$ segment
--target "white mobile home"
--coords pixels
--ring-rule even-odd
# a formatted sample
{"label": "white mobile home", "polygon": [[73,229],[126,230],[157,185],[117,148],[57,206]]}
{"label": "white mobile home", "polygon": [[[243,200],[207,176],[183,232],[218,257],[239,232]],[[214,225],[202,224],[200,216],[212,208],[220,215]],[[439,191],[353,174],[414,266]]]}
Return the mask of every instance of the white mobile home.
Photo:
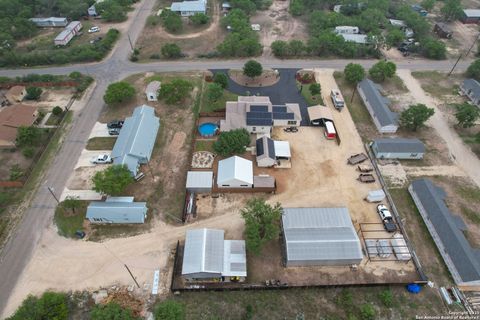
{"label": "white mobile home", "polygon": [[335,33],[340,34],[358,34],[359,32],[359,28],[355,26],[337,26],[334,31]]}
{"label": "white mobile home", "polygon": [[383,139],[377,139],[372,142],[371,148],[376,158],[381,159],[422,159],[424,155],[425,151],[425,147],[423,143],[418,139],[392,138],[385,138]]}

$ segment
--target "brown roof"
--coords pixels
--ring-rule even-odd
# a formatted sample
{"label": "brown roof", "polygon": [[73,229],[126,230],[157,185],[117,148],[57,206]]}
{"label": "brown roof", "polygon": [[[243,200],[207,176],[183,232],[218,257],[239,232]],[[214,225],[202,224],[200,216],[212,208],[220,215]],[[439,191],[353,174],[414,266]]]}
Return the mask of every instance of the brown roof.
{"label": "brown roof", "polygon": [[10,141],[14,141],[16,137],[17,128],[21,126],[31,126],[34,122],[36,118],[37,107],[29,106],[21,104],[17,104],[3,108],[0,112],[0,140]]}
{"label": "brown roof", "polygon": [[22,94],[23,90],[25,90],[25,87],[23,86],[17,86],[19,85],[11,87],[7,93],[8,94],[17,96],[21,94]]}

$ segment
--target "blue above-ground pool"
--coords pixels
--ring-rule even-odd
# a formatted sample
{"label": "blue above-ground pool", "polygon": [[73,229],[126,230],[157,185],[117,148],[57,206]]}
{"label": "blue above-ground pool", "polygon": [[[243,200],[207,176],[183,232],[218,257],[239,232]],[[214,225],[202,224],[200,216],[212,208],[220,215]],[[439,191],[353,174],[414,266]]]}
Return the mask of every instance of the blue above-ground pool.
{"label": "blue above-ground pool", "polygon": [[216,124],[212,123],[204,123],[200,125],[199,124],[198,130],[201,136],[206,137],[210,137],[215,135],[218,129],[218,127]]}

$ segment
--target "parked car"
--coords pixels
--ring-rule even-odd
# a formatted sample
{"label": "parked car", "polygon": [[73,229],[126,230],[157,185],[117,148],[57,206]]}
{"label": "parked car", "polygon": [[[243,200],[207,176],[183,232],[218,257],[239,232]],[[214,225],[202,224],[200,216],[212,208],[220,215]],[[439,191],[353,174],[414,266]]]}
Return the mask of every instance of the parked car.
{"label": "parked car", "polygon": [[120,131],[120,128],[110,128],[112,129],[108,129],[108,131],[109,135],[114,136],[115,136],[119,135]]}
{"label": "parked car", "polygon": [[97,37],[97,38],[90,40],[90,44],[94,44],[102,40],[102,37]]}
{"label": "parked car", "polygon": [[124,121],[122,120],[116,120],[112,121],[107,124],[107,128],[110,129],[117,128],[119,129],[123,127]]}
{"label": "parked car", "polygon": [[390,232],[394,232],[398,229],[395,223],[392,215],[388,209],[384,204],[379,204],[377,207],[377,211],[381,219],[383,224],[386,231]]}
{"label": "parked car", "polygon": [[95,26],[91,27],[88,31],[88,33],[95,33],[100,31],[100,28],[98,26]]}
{"label": "parked car", "polygon": [[83,239],[86,235],[86,233],[85,232],[81,230],[77,230],[76,232],[75,230],[75,236],[79,239]]}
{"label": "parked car", "polygon": [[344,106],[344,99],[341,93],[338,89],[332,89],[331,92],[331,98],[335,108],[340,111]]}
{"label": "parked car", "polygon": [[113,162],[113,160],[110,155],[106,154],[101,154],[97,156],[92,158],[91,161],[91,163],[96,164],[109,164]]}

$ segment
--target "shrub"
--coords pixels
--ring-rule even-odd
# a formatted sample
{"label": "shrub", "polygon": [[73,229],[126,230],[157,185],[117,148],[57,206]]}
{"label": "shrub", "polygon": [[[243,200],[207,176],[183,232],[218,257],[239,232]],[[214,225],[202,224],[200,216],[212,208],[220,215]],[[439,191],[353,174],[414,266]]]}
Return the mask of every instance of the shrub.
{"label": "shrub", "polygon": [[60,116],[58,115],[62,114],[63,110],[61,107],[57,106],[52,109],[52,114],[55,116]]}
{"label": "shrub", "polygon": [[160,54],[152,54],[151,56],[150,54],[150,59],[161,59],[161,58]]}
{"label": "shrub", "polygon": [[309,87],[309,92],[310,90],[311,95],[319,95],[321,92],[321,88],[320,84],[316,83],[311,83]]}
{"label": "shrub", "polygon": [[220,84],[216,83],[212,83],[208,85],[206,94],[209,101],[210,102],[215,102],[220,98],[223,96],[223,92],[224,90]]}
{"label": "shrub", "polygon": [[160,16],[154,15],[147,17],[146,25],[150,27],[152,27],[156,26],[161,23],[162,20]]}
{"label": "shrub", "polygon": [[139,320],[142,318],[135,317],[130,309],[126,308],[122,308],[119,304],[112,302],[104,305],[95,305],[90,314],[91,320]]}
{"label": "shrub", "polygon": [[208,23],[210,18],[206,14],[200,13],[195,13],[194,15],[189,17],[190,21],[194,24],[196,25],[200,25]]}
{"label": "shrub", "polygon": [[164,99],[167,104],[173,104],[178,103],[184,100],[188,96],[190,92],[193,88],[192,84],[188,81],[180,78],[177,78],[168,83],[162,84],[159,94],[159,98]]}
{"label": "shrub", "polygon": [[33,146],[37,145],[39,139],[40,133],[41,133],[39,128],[31,126],[29,127],[22,126],[17,129],[16,144],[18,147],[29,146]]}
{"label": "shrub", "polygon": [[163,27],[168,31],[171,32],[178,32],[182,30],[183,26],[182,21],[179,15],[175,13],[168,10],[164,10],[161,15]]}
{"label": "shrub", "polygon": [[155,320],[184,320],[186,316],[185,313],[185,306],[178,302],[172,300],[168,300],[160,303],[155,306],[154,312]]}
{"label": "shrub", "polygon": [[126,187],[134,181],[130,171],[126,165],[113,165],[102,171],[97,172],[93,177],[92,180],[94,186],[94,190],[103,194],[112,195],[118,195],[122,193]]}
{"label": "shrub", "polygon": [[476,79],[477,81],[480,80],[480,59],[478,59],[473,62],[470,65],[467,69],[466,74],[469,77]]}
{"label": "shrub", "polygon": [[370,304],[363,304],[361,307],[360,312],[360,316],[362,320],[374,320],[375,318],[376,313],[374,307]]}
{"label": "shrub", "polygon": [[37,87],[28,87],[26,90],[27,93],[26,98],[28,100],[39,100],[40,97],[43,91],[41,88]]}
{"label": "shrub", "polygon": [[219,72],[215,74],[213,78],[213,81],[218,84],[224,89],[228,88],[228,76],[224,73]]}
{"label": "shrub", "polygon": [[28,146],[22,149],[22,154],[27,158],[32,158],[34,154],[34,148],[30,146]]}
{"label": "shrub", "polygon": [[122,81],[110,84],[107,89],[103,98],[105,102],[110,105],[117,104],[128,100],[132,98],[135,94],[135,88],[127,82]]}
{"label": "shrub", "polygon": [[168,43],[164,45],[163,45],[161,49],[161,53],[163,57],[172,59],[181,57],[182,54],[181,49],[177,44],[173,43]]}
{"label": "shrub", "polygon": [[71,72],[69,75],[69,79],[70,78],[74,80],[78,80],[82,78],[82,74],[80,72],[76,71],[73,71],[75,72]]}
{"label": "shrub", "polygon": [[16,164],[10,168],[10,177],[9,177],[11,181],[16,181],[22,177],[24,173],[23,172],[21,168],[20,168],[18,164]]}
{"label": "shrub", "polygon": [[258,62],[254,60],[250,60],[246,62],[243,68],[243,74],[251,78],[262,75],[263,69],[262,65]]}
{"label": "shrub", "polygon": [[53,292],[45,292],[40,298],[30,295],[23,301],[21,305],[9,319],[10,320],[40,319],[44,319],[67,320],[69,312],[68,305],[68,298],[66,294]]}
{"label": "shrub", "polygon": [[379,295],[379,297],[381,301],[385,307],[392,307],[393,303],[393,295],[391,290],[389,289],[382,291]]}

